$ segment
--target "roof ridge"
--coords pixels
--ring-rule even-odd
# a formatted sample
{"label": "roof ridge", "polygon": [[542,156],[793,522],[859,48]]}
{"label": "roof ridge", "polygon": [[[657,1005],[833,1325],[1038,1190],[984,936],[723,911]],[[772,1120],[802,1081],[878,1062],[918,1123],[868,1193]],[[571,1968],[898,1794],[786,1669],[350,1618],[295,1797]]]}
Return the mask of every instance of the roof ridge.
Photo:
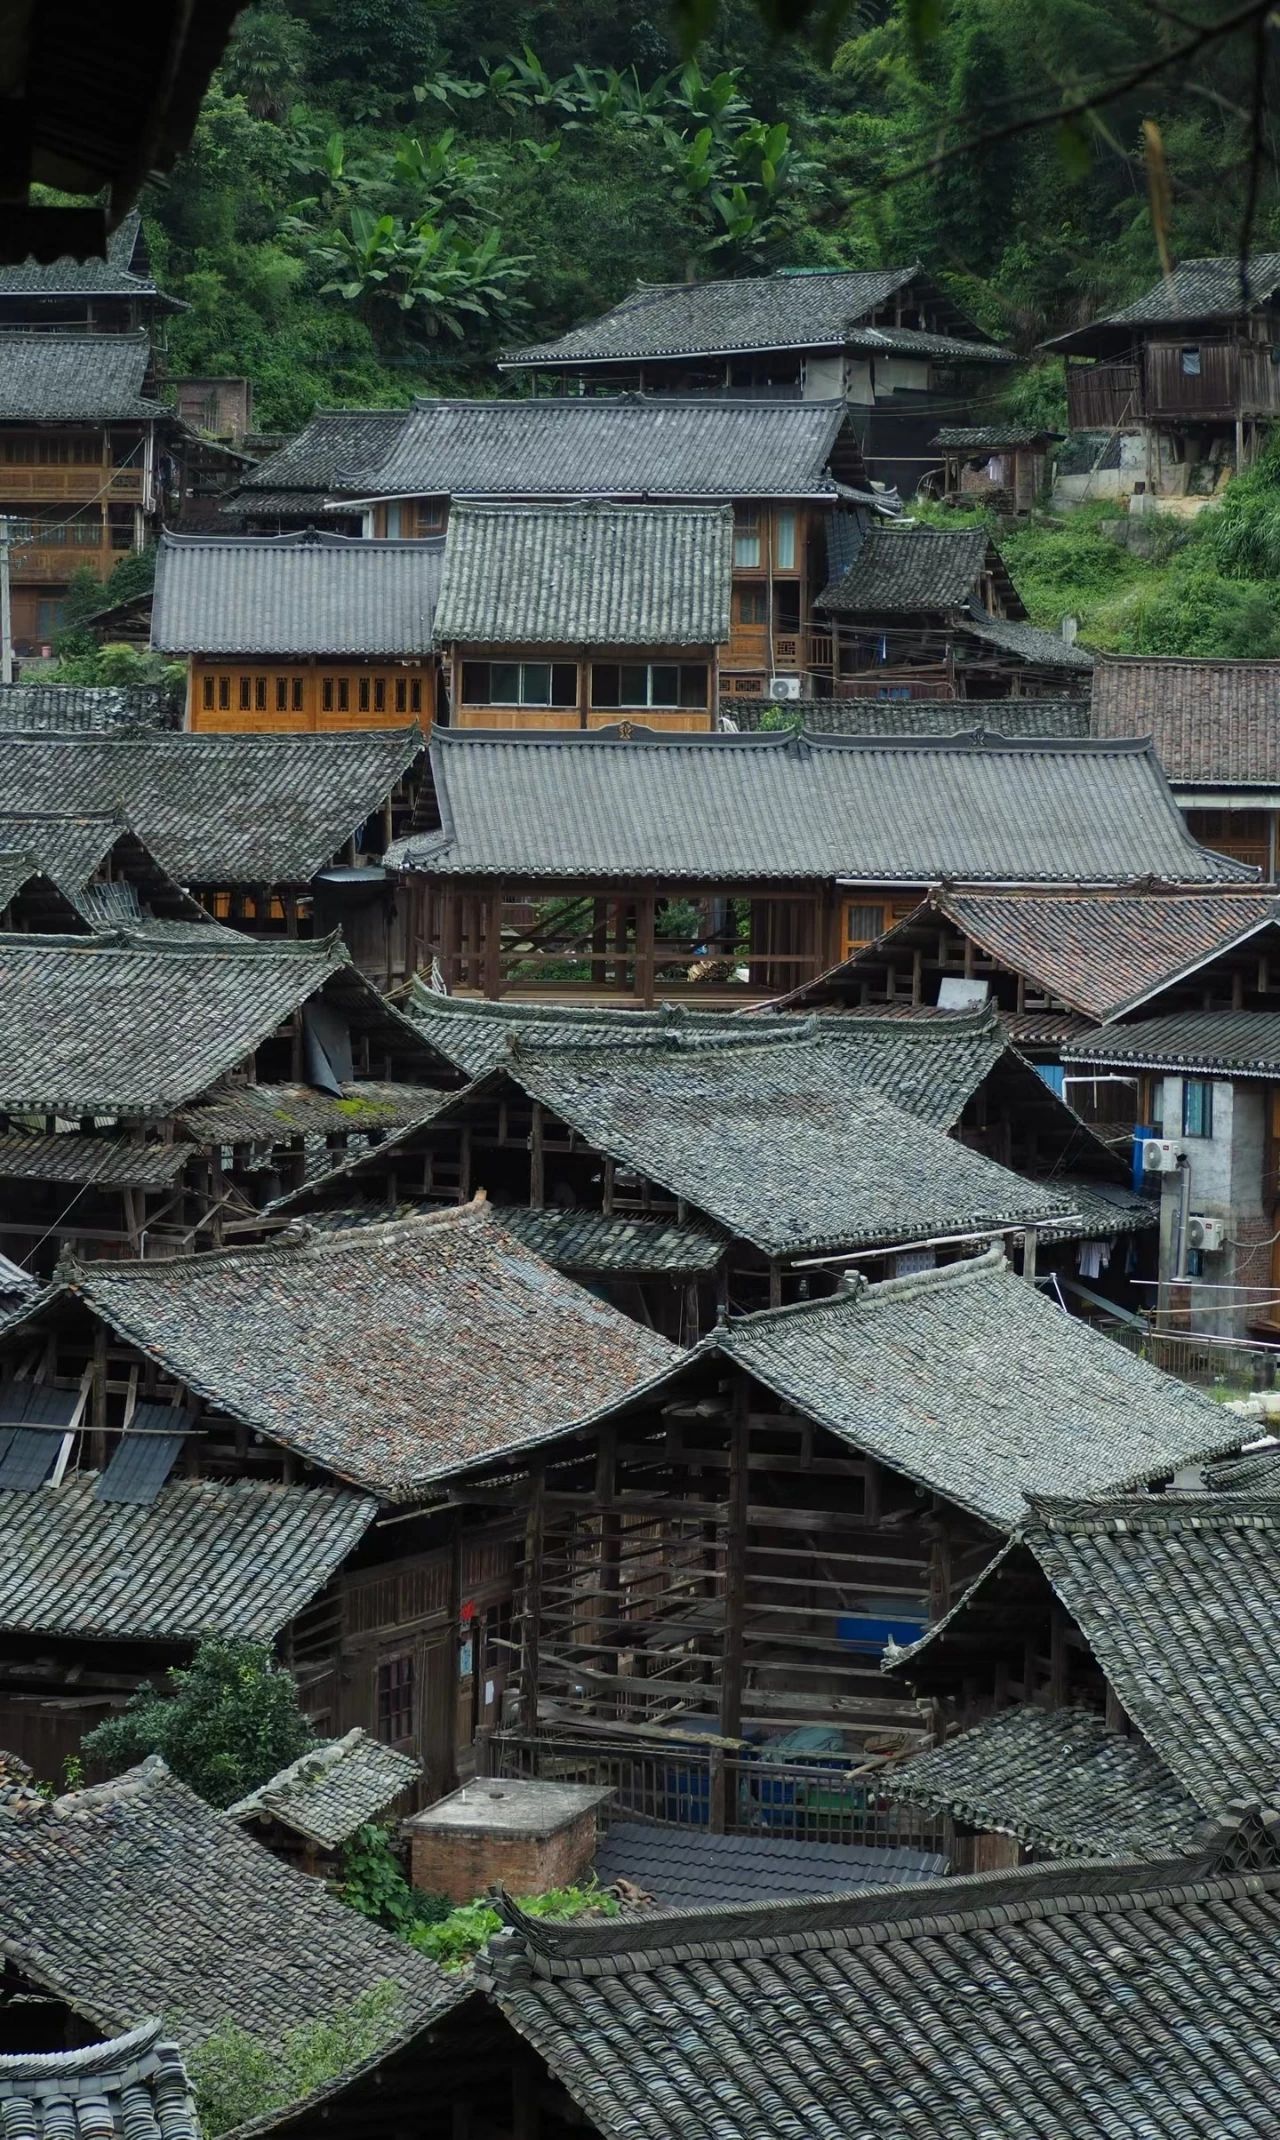
{"label": "roof ridge", "polygon": [[[684,1961],[735,1960],[800,1952],[805,1949],[879,1946],[894,1941],[936,1938],[1028,1921],[1085,1916],[1109,1916],[1157,1898],[1161,1908],[1280,1892],[1280,1872],[1207,1873],[1205,1852],[1182,1858],[1064,1861],[871,1889],[829,1901],[749,1904],[584,1929],[528,1918],[503,1890],[496,1899],[508,1929],[489,1945],[477,1963],[477,1980],[487,1989],[527,1976],[586,1978],[635,1974]],[[929,1911],[927,1897],[936,1897],[939,1906]]]}
{"label": "roof ridge", "polygon": [[1151,1529],[1187,1528],[1212,1530],[1280,1527],[1280,1491],[1270,1494],[1261,1491],[1220,1493],[1167,1491],[1150,1495],[1120,1494],[1087,1501],[1028,1496],[1030,1518],[1019,1535],[1026,1541],[1036,1529],[1060,1536],[1120,1535]]}
{"label": "roof ridge", "polygon": [[65,1253],[58,1265],[65,1286],[92,1294],[94,1278],[109,1285],[117,1281],[145,1280],[215,1265],[297,1257],[306,1253],[334,1258],[367,1250],[372,1243],[493,1220],[493,1209],[482,1189],[468,1203],[425,1210],[351,1229],[310,1228],[303,1219],[292,1221],[287,1228],[270,1239],[187,1253],[178,1259],[88,1259]]}
{"label": "roof ridge", "polygon": [[862,1311],[930,1291],[950,1290],[1011,1266],[998,1240],[992,1246],[971,1257],[961,1257],[953,1263],[871,1284],[856,1270],[843,1274],[856,1282],[831,1295],[731,1316],[702,1342],[710,1343],[722,1332],[731,1336],[740,1330],[807,1316],[819,1316],[855,1306]]}

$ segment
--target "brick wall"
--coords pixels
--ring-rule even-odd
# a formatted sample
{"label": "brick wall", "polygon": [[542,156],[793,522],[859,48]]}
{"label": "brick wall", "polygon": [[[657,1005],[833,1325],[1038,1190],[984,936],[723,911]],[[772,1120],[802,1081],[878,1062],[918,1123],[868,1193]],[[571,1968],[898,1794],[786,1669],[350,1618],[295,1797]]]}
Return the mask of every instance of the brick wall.
{"label": "brick wall", "polygon": [[442,1894],[455,1903],[467,1903],[498,1884],[517,1896],[578,1883],[591,1864],[596,1848],[596,1813],[589,1806],[570,1823],[547,1837],[513,1837],[442,1826],[410,1830],[410,1879],[416,1889]]}

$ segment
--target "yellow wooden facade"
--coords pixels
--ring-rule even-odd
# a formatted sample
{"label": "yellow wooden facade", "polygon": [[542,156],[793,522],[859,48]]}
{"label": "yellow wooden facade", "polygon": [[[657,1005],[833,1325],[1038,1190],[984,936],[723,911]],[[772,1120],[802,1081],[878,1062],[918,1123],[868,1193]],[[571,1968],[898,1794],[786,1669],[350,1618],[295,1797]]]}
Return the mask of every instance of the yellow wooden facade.
{"label": "yellow wooden facade", "polygon": [[313,660],[288,663],[227,657],[216,660],[193,657],[188,672],[187,725],[192,731],[243,732],[317,732],[402,727],[414,722],[428,731],[435,711],[435,662],[386,664]]}
{"label": "yellow wooden facade", "polygon": [[[450,725],[460,729],[545,730],[595,730],[626,722],[657,731],[708,731],[714,726],[717,679],[716,648],[602,648],[479,646],[454,646],[445,651],[445,674],[449,682]],[[702,671],[699,703],[654,703],[655,683],[659,701],[693,699],[697,671]],[[645,681],[643,690],[618,688],[618,673],[637,672],[629,682]],[[675,672],[675,691],[662,690],[670,670]],[[602,672],[611,672],[608,686]]]}

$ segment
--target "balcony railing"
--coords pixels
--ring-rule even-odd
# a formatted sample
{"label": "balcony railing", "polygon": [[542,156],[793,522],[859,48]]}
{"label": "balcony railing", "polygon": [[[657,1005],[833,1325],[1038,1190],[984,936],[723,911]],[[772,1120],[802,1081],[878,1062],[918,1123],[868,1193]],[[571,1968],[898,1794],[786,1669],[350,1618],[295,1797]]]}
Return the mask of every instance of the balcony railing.
{"label": "balcony railing", "polygon": [[126,552],[100,542],[96,544],[19,544],[11,550],[11,578],[15,584],[68,580],[73,573],[87,569],[104,580]]}
{"label": "balcony railing", "polygon": [[0,492],[9,500],[89,500],[104,496],[118,502],[140,501],[144,495],[145,471],[135,466],[113,469],[98,463],[66,465],[49,465],[18,462],[0,463]]}

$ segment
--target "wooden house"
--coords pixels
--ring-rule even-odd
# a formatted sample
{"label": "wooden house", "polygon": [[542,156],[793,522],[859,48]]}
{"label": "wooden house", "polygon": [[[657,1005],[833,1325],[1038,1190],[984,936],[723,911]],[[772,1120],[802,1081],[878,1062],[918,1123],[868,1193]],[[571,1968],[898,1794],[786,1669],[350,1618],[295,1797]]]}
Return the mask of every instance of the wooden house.
{"label": "wooden house", "polygon": [[884,1756],[918,1743],[926,1719],[879,1670],[885,1640],[911,1643],[946,1613],[1024,1519],[1027,1498],[1057,1479],[1078,1495],[1168,1474],[1232,1440],[1220,1408],[1074,1320],[1010,1269],[999,1251],[869,1288],[861,1279],[835,1298],[731,1319],[629,1396],[579,1420],[576,1433],[502,1464],[459,1468],[450,1491],[458,1504],[524,1514],[521,1650],[508,1675],[508,1723],[490,1749],[495,1771],[612,1780],[624,1807],[670,1821],[823,1833],[849,1841],[894,1840],[867,1780]]}
{"label": "wooden house", "polygon": [[432,724],[435,694],[434,620],[442,558],[440,543],[371,543],[312,530],[301,536],[246,538],[164,535],[157,558],[151,637],[152,649],[188,663],[186,727],[193,732],[309,733]]}
{"label": "wooden house", "polygon": [[339,1873],[343,1851],[363,1825],[391,1821],[422,1778],[419,1762],[356,1726],[339,1738],[318,1740],[302,1754],[226,1809],[227,1814],[275,1852],[309,1872],[331,1876]]}
{"label": "wooden house", "polygon": [[814,598],[831,575],[833,544],[849,543],[868,519],[898,510],[897,501],[869,489],[862,453],[844,402],[837,400],[785,404],[628,396],[622,398],[497,401],[418,400],[390,445],[378,444],[365,467],[347,467],[333,504],[336,512],[365,511],[365,533],[376,538],[442,534],[452,502],[577,503],[590,499],[669,506],[733,505],[733,600],[729,636],[720,658],[722,699],[766,697],[774,687],[794,696],[806,674],[830,671],[830,634],[813,619]]}
{"label": "wooden house", "polygon": [[449,516],[436,625],[454,727],[593,729],[635,717],[654,730],[706,730],[716,725],[719,656],[731,638],[732,508],[619,505],[595,501],[567,506],[455,505]]}
{"label": "wooden house", "polygon": [[1008,422],[997,421],[979,426],[944,426],[931,443],[942,459],[938,493],[946,502],[986,505],[1006,519],[1027,516],[1046,496],[1049,479],[1049,450],[1061,434]]}
{"label": "wooden house", "polygon": [[1150,736],[1194,836],[1208,846],[1252,865],[1270,882],[1280,881],[1280,660],[1224,660],[1104,656],[1097,661],[1092,682],[1091,731],[1101,737]]}
{"label": "wooden house", "polygon": [[613,395],[624,392],[761,400],[772,405],[843,398],[851,412],[871,476],[911,497],[935,458],[930,445],[942,413],[960,417],[970,399],[990,398],[991,370],[1013,362],[1012,354],[981,333],[918,264],[881,270],[783,270],[769,276],[642,286],[609,312],[549,342],[508,351],[502,368],[556,386],[562,394]]}
{"label": "wooden house", "polygon": [[[407,2097],[394,2086],[397,2052],[422,2043],[459,2000],[462,1989],[406,1941],[383,1931],[304,1873],[280,1862],[251,1835],[180,1782],[157,1756],[108,1781],[55,1796],[3,1821],[0,1921],[6,1946],[5,2048],[23,2028],[45,2053],[35,2074],[13,2056],[3,2066],[11,2124],[22,2114],[24,2091],[38,2099],[27,2133],[41,2140],[90,2126],[97,2140],[189,2140],[201,2131],[181,2061],[220,2070],[229,2032],[240,2056],[272,2077],[257,2099],[275,2105],[251,2121],[261,2134],[274,2133],[303,2093],[310,2117],[328,2117],[328,2098],[349,2086],[366,2140],[396,2140],[407,2131]],[[336,2016],[344,2017],[353,2035],[335,2045],[322,2082],[298,2073],[290,2088],[285,2047],[297,2030],[333,2032]]]}
{"label": "wooden house", "polygon": [[18,654],[46,651],[63,620],[66,591],[74,574],[87,569],[105,581],[120,559],[154,541],[164,504],[180,490],[178,421],[155,397],[151,345],[145,332],[16,330],[5,335],[0,381],[0,516],[18,524],[11,534],[12,638]]}
{"label": "wooden house", "polygon": [[341,928],[357,965],[385,987],[410,972],[406,906],[382,866],[387,843],[416,823],[424,738],[416,725],[339,734],[180,734],[109,729],[30,729],[0,735],[0,785],[12,813],[34,817],[116,813],[127,796],[130,826],[159,864],[216,918],[255,937],[308,939]]}
{"label": "wooden house", "polygon": [[426,1037],[474,1081],[368,1151],[337,1162],[270,1206],[272,1216],[377,1216],[486,1191],[511,1229],[559,1268],[587,1278],[620,1306],[687,1343],[711,1328],[719,1313],[828,1294],[849,1265],[883,1277],[968,1252],[975,1237],[1021,1238],[1027,1270],[1036,1267],[1035,1246],[1155,1223],[1152,1207],[1135,1197],[1136,1214],[1096,1213],[1096,1197],[1126,1201],[1127,1164],[1108,1153],[1008,1044],[992,1012],[939,1021],[758,1019],[678,1012],[635,1032],[635,1013],[521,1016],[519,1007],[470,1004],[416,990],[411,1008]]}
{"label": "wooden house", "polygon": [[420,1763],[432,1798],[470,1770],[476,1733],[498,1723],[510,1665],[521,1518],[451,1506],[447,1482],[468,1464],[551,1437],[670,1366],[676,1349],[541,1264],[480,1206],[318,1238],[295,1232],[267,1246],[133,1263],[63,1261],[58,1284],[0,1332],[6,1410],[27,1423],[0,1461],[0,1563],[13,1579],[0,1596],[0,1736],[47,1775],[90,1724],[207,1634],[238,1634],[273,1643],[299,1678],[304,1704],[325,1738],[359,1728]]}
{"label": "wooden house", "polygon": [[[1271,2116],[1271,2078],[1258,2052],[1257,2015],[1271,2010],[1280,1984],[1280,1843],[1275,1816],[1235,1814],[1185,1849],[1144,1864],[1064,1863],[900,1887],[607,1922],[548,1925],[503,1899],[504,1930],[479,1961],[478,1983],[527,2061],[516,2084],[529,2116],[485,2129],[555,2139],[576,2129],[610,2140],[786,2131],[790,2124],[861,2140],[898,2128],[916,2140],[1083,2139],[1107,2130],[1167,2140],[1237,2118],[1243,2133],[1265,2132]],[[474,2064],[485,2080],[506,2066],[497,2038]],[[442,2041],[471,2020],[466,2007],[441,2025]]]}
{"label": "wooden house", "polygon": [[970,1854],[977,1864],[1017,1863],[1021,1854],[1157,1857],[1185,1848],[1244,1804],[1270,1806],[1279,1754],[1276,1652],[1264,1632],[1277,1605],[1275,1500],[1233,1485],[1247,1459],[1221,1466],[1223,1490],[1095,1500],[1036,1497],[1014,1539],[966,1591],[947,1625],[892,1662],[892,1677],[931,1701],[938,1745],[893,1778],[893,1793],[938,1813],[946,1807],[971,1837]]}
{"label": "wooden house", "polygon": [[161,332],[160,321],[186,308],[159,289],[152,274],[141,217],[136,211],[125,214],[107,238],[102,253],[74,259],[68,255],[49,261],[28,260],[0,266],[0,328],[40,332],[55,330],[94,334]]}
{"label": "wooden house", "polygon": [[[342,503],[345,470],[375,464],[399,436],[408,419],[406,410],[316,410],[301,431],[247,470],[220,502],[219,513],[226,531],[267,536],[302,532],[321,525],[338,534],[361,534],[365,515],[358,508],[346,511]],[[419,534],[417,515],[407,513],[387,522],[388,532],[412,538]],[[438,516],[422,531],[436,538],[444,531]]]}
{"label": "wooden house", "polygon": [[395,842],[386,855],[409,903],[413,967],[426,972],[435,959],[444,987],[495,997],[545,992],[643,1006],[685,994],[731,1001],[780,994],[814,978],[878,934],[937,881],[1111,886],[1148,875],[1186,886],[1249,879],[1244,868],[1193,843],[1149,746],[985,737],[883,739],[795,734],[656,736],[637,728],[584,735],[436,731],[429,748],[433,799],[424,806],[424,829]]}
{"label": "wooden house", "polygon": [[1032,624],[998,549],[984,529],[893,528],[868,524],[852,548],[852,554],[818,596],[816,606],[831,621],[833,693],[906,700],[918,697],[965,700],[1087,692],[1094,658],[1082,648]]}
{"label": "wooden house", "polygon": [[449,1063],[352,965],[340,942],[258,944],[204,918],[199,923],[147,922],[106,933],[59,936],[0,932],[0,973],[9,1013],[0,1050],[0,1239],[4,1255],[47,1278],[63,1250],[89,1257],[174,1256],[220,1244],[276,1193],[420,1113],[433,1093],[458,1081]]}
{"label": "wooden house", "polygon": [[[1254,457],[1265,428],[1280,409],[1280,380],[1274,354],[1280,338],[1280,252],[1252,254],[1243,279],[1237,254],[1186,260],[1128,305],[1056,337],[1045,347],[1065,357],[1069,428],[1095,437],[1078,475],[1059,472],[1057,490],[1067,504],[1078,496],[1147,496],[1164,505],[1185,500],[1191,509]],[[1109,440],[1120,450],[1103,453]]]}

